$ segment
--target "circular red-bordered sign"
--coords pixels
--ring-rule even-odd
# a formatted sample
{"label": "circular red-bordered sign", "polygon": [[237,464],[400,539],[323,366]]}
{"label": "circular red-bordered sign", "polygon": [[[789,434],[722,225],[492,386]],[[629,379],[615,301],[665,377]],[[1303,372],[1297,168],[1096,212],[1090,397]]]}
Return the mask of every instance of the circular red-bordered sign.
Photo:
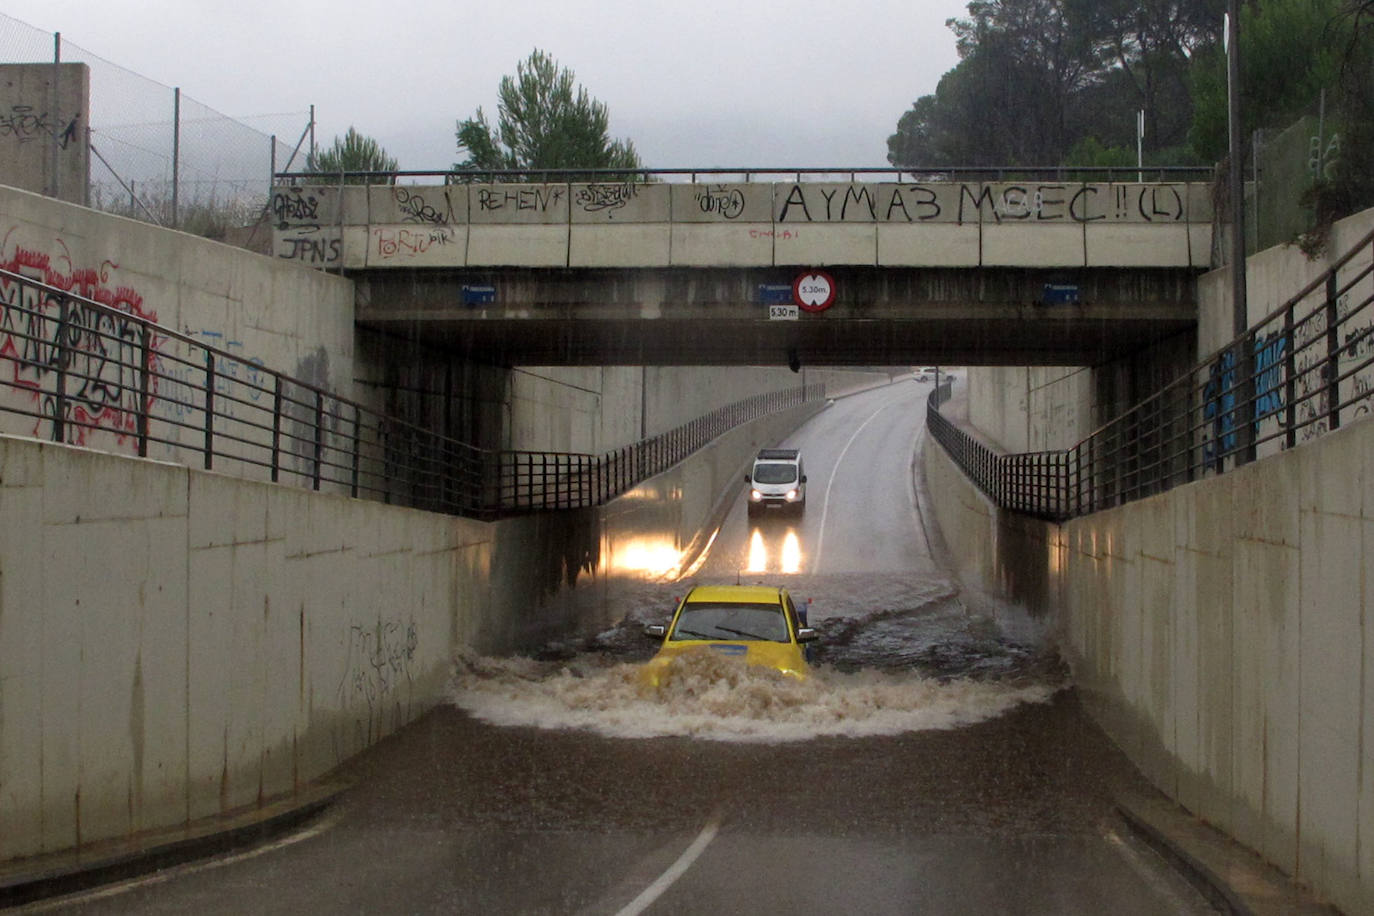
{"label": "circular red-bordered sign", "polygon": [[834,279],[827,273],[822,271],[811,271],[796,277],[793,284],[793,301],[803,310],[817,312],[827,309],[834,302],[836,290]]}

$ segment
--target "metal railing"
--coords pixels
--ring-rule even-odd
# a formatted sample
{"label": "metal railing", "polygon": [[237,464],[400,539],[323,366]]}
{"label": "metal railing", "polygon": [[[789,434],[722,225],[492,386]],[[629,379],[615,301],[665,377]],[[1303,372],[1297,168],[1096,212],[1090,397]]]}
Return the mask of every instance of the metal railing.
{"label": "metal railing", "polygon": [[600,455],[520,451],[510,450],[492,453],[496,464],[497,504],[506,512],[535,509],[588,507],[601,504],[630,490],[640,482],[661,473],[736,426],[773,413],[824,398],[824,385],[812,385],[759,395],[725,406],[663,433]]}
{"label": "metal railing", "polygon": [[833,180],[848,175],[848,181],[872,180],[896,182],[960,181],[1133,182],[1210,182],[1216,177],[1214,168],[1189,166],[1121,167],[1028,166],[897,168],[891,167],[781,166],[775,167],[640,168],[631,170],[611,168],[547,169],[345,171],[326,173],[311,171],[279,171],[273,176],[278,183],[332,184],[339,183],[386,185],[400,183],[417,183],[427,179],[444,184],[521,182],[566,183],[614,181],[705,181],[715,183],[730,179],[745,183],[757,181],[801,181],[805,175],[817,180]]}
{"label": "metal railing", "polygon": [[605,502],[667,468],[734,426],[824,396],[823,386],[811,386],[752,397],[638,443],[600,455],[480,449],[333,394],[319,386],[266,368],[260,362],[157,324],[132,302],[96,302],[23,275],[0,270],[0,431],[192,465],[233,474],[477,518],[493,518],[514,513],[593,506]]}
{"label": "metal railing", "polygon": [[1121,505],[1209,475],[1218,474],[1324,434],[1374,411],[1374,233],[1368,234],[1322,274],[1245,333],[1173,382],[1065,451],[1000,455],[940,414],[938,407],[947,394],[932,393],[927,414],[928,429],[976,484],[1001,507],[1057,521]]}

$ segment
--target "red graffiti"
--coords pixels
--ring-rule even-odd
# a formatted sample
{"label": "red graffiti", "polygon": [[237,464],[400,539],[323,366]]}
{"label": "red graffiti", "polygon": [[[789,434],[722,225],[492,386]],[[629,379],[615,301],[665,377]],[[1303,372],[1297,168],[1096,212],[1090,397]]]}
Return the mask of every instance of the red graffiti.
{"label": "red graffiti", "polygon": [[[55,383],[60,368],[65,378],[61,401],[66,441],[83,446],[92,428],[113,430],[122,445],[136,430],[139,413],[146,414],[156,400],[158,373],[151,371],[143,381],[144,335],[150,360],[166,340],[143,322],[156,322],[156,313],[144,311],[142,295],[128,286],[110,286],[111,275],[119,266],[107,259],[97,268],[75,268],[61,238],[54,243],[64,251],[55,266],[50,255],[16,245],[9,255],[8,232],[0,251],[0,269],[45,283],[49,291],[0,276],[0,360],[9,363],[13,390],[26,391],[44,419],[36,421],[32,435],[41,436],[57,417],[59,401]],[[98,308],[83,300],[90,300],[115,311]]]}

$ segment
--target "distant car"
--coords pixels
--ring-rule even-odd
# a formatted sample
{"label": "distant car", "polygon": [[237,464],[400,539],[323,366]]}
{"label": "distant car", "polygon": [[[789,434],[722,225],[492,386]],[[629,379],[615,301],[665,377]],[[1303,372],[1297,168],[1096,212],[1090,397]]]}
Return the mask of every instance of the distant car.
{"label": "distant car", "polygon": [[806,478],[804,465],[799,449],[763,449],[758,452],[750,474],[745,475],[745,481],[751,484],[748,500],[748,516],[753,517],[767,510],[791,510],[799,514],[804,511],[806,496]]}
{"label": "distant car", "polygon": [[817,638],[816,631],[806,626],[786,588],[773,586],[716,585],[693,587],[681,601],[668,625],[648,625],[643,629],[647,637],[664,640],[658,652],[641,670],[641,680],[651,686],[658,686],[665,671],[676,657],[691,651],[708,651],[741,658],[748,664],[774,669],[789,677],[804,679],[808,672],[804,647]]}

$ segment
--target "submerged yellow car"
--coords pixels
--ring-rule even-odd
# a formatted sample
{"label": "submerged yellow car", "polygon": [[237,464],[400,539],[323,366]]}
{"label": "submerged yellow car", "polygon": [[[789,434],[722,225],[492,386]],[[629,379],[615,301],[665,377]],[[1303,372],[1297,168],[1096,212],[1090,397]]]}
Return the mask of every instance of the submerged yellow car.
{"label": "submerged yellow car", "polygon": [[646,636],[663,639],[662,646],[641,672],[641,680],[657,687],[663,673],[675,657],[689,651],[711,651],[742,658],[747,664],[771,668],[793,678],[805,678],[808,668],[803,647],[817,638],[816,630],[806,626],[786,588],[770,586],[695,586],[680,602],[669,625],[649,625],[644,628]]}

